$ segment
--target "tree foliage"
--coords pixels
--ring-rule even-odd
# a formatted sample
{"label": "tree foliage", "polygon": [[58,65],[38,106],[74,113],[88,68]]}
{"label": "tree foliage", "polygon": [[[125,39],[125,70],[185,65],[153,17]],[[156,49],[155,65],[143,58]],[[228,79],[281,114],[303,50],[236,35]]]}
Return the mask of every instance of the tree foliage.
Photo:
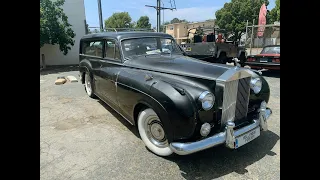
{"label": "tree foliage", "polygon": [[181,20],[177,18],[173,18],[170,22],[171,24],[176,23],[187,22],[187,20],[183,19]]}
{"label": "tree foliage", "polygon": [[91,32],[90,28],[89,30],[89,26],[86,22],[85,29],[86,27],[86,34],[90,34]]}
{"label": "tree foliage", "polygon": [[276,0],[275,2],[276,6],[271,10],[269,14],[271,15],[268,16],[270,20],[268,21],[271,23],[275,22],[276,21],[280,21],[280,0]]}
{"label": "tree foliage", "polygon": [[141,16],[138,20],[135,27],[138,28],[146,28],[150,29],[151,27],[151,23],[149,21],[149,17],[147,16]]}
{"label": "tree foliage", "polygon": [[106,21],[105,19],[105,27],[108,28],[132,28],[133,26],[132,22],[131,24],[132,19],[129,14],[128,12],[119,12],[117,13],[113,13],[112,17],[111,15]]}
{"label": "tree foliage", "polygon": [[68,23],[68,18],[63,11],[62,6],[66,0],[57,0],[54,2],[50,0],[40,0],[40,48],[44,46],[44,44],[59,44],[59,48],[65,56],[74,44],[74,40],[75,34],[71,28],[71,24]]}
{"label": "tree foliage", "polygon": [[258,23],[258,18],[260,9],[262,4],[265,3],[267,7],[269,3],[269,1],[267,0],[231,0],[231,2],[229,3],[225,3],[223,8],[222,8],[215,13],[216,19],[216,23],[221,29],[225,29],[225,30],[233,35],[231,40],[236,41],[240,40],[240,39],[246,28],[246,22],[248,19],[249,25],[252,25],[253,19],[255,19],[255,25],[257,21]]}

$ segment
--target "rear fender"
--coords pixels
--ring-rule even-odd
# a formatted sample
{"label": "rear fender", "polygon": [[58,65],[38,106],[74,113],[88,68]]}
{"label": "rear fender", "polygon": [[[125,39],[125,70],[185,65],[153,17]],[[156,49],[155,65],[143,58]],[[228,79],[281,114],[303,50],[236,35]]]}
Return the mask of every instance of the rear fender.
{"label": "rear fender", "polygon": [[85,59],[83,60],[79,63],[79,70],[80,74],[79,74],[81,81],[82,84],[84,84],[84,75],[86,71],[90,72],[92,71],[92,67],[89,61]]}

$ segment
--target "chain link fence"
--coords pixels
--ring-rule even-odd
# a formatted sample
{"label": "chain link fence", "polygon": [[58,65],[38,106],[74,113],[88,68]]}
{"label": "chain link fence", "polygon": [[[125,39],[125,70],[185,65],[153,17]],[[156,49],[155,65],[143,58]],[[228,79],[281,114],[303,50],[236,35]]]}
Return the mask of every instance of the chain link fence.
{"label": "chain link fence", "polygon": [[247,55],[252,55],[259,54],[264,46],[273,45],[280,45],[280,24],[269,24],[271,25],[257,26],[259,25],[247,26],[246,29],[246,37],[245,44],[247,51]]}

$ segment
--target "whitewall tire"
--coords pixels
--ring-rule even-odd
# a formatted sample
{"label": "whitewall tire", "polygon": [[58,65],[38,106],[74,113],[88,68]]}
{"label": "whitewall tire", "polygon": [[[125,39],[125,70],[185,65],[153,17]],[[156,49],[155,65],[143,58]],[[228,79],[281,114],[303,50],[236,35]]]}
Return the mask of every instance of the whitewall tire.
{"label": "whitewall tire", "polygon": [[170,148],[169,144],[164,131],[163,126],[159,118],[156,113],[152,109],[148,108],[140,112],[137,123],[140,136],[142,140],[145,144],[149,150],[150,150],[154,153],[160,156],[168,156],[174,153],[173,152]]}
{"label": "whitewall tire", "polygon": [[95,96],[93,90],[92,78],[91,77],[89,72],[85,72],[85,88],[86,92],[89,97],[94,98]]}

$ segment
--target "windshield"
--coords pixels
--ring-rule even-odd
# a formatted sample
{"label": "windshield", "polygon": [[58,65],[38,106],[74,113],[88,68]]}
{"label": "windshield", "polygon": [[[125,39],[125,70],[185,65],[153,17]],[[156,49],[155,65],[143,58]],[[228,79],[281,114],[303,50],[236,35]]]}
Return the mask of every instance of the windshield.
{"label": "windshield", "polygon": [[264,47],[260,54],[280,54],[280,46],[273,46],[271,47]]}
{"label": "windshield", "polygon": [[176,43],[172,38],[156,37],[144,37],[140,38],[137,38],[124,40],[121,42],[122,50],[123,48],[123,53],[125,58],[129,58],[133,56],[145,55],[164,54],[181,54],[182,52],[181,50]]}

